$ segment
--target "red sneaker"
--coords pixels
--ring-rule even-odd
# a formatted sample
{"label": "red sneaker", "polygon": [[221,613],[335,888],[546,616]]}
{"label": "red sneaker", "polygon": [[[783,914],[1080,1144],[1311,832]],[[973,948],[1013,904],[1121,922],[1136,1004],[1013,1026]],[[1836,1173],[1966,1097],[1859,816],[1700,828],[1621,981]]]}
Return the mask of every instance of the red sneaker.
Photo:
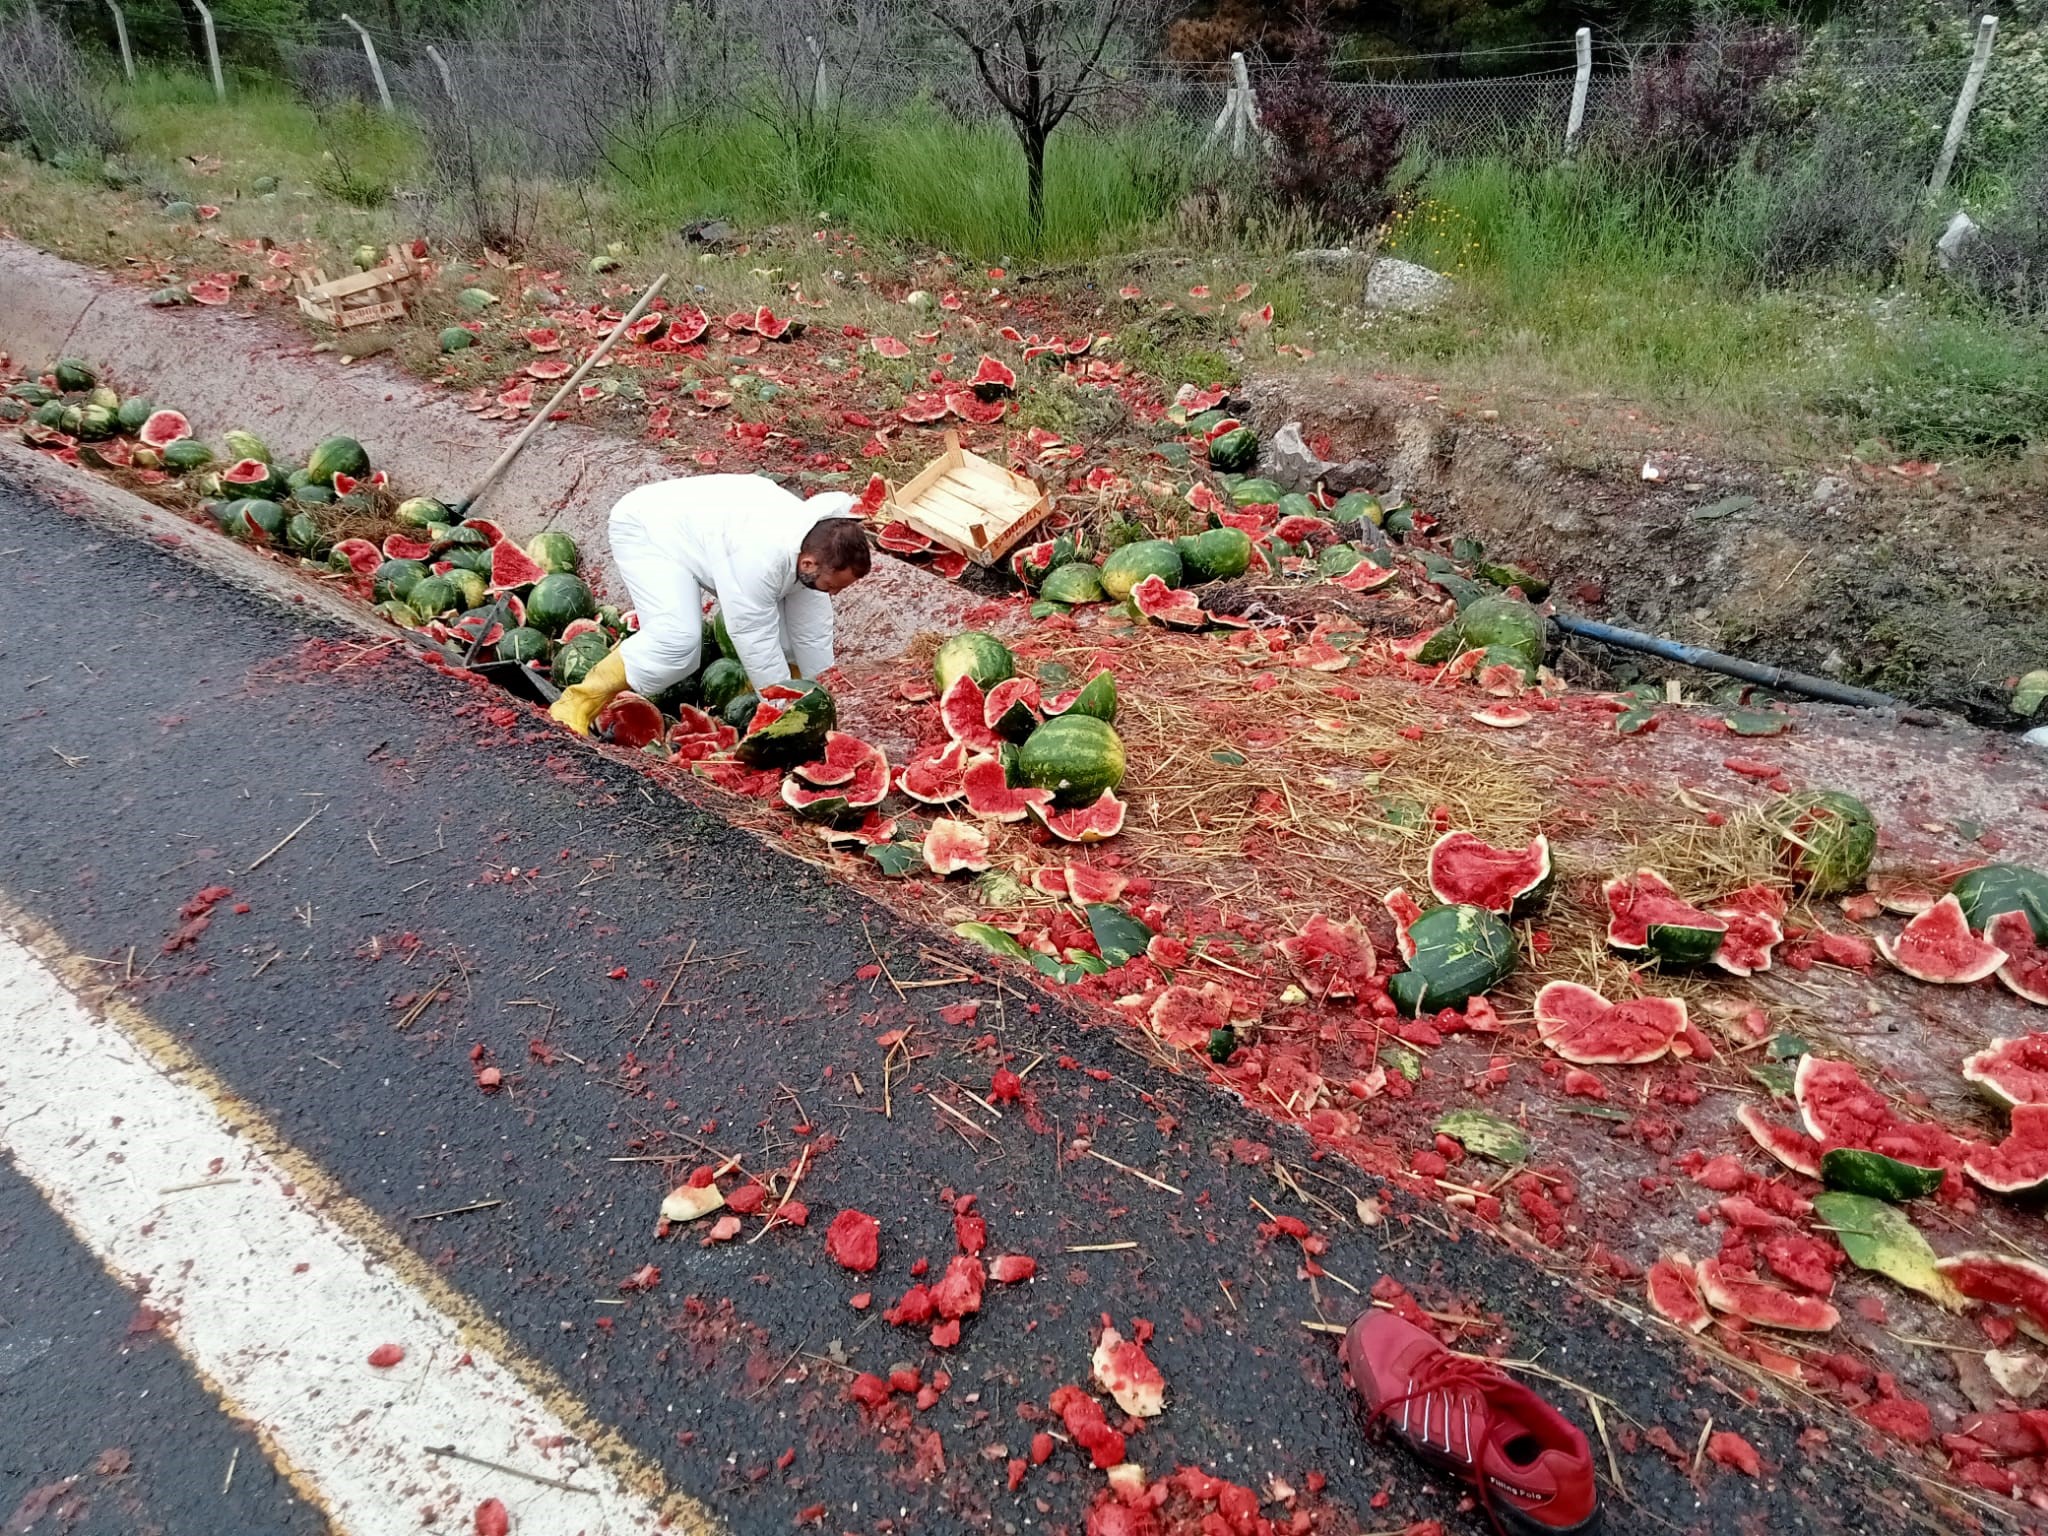
{"label": "red sneaker", "polygon": [[1537,1393],[1493,1367],[1452,1353],[1429,1334],[1387,1311],[1369,1310],[1354,1323],[1343,1342],[1342,1357],[1355,1389],[1371,1411],[1370,1425],[1386,1424],[1423,1457],[1471,1482],[1496,1528],[1512,1536],[1562,1536],[1593,1531],[1599,1521],[1594,1465],[1587,1437]]}

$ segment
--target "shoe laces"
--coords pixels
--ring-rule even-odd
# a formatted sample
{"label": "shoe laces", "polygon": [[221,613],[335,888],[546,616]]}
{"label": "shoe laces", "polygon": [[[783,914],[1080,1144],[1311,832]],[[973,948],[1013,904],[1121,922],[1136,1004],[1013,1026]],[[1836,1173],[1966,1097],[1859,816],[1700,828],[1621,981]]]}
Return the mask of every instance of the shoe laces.
{"label": "shoe laces", "polygon": [[[1484,1397],[1487,1390],[1504,1379],[1498,1369],[1489,1363],[1447,1350],[1427,1357],[1416,1370],[1407,1392],[1381,1402],[1368,1421],[1368,1429],[1376,1428],[1389,1420],[1394,1411],[1438,1391],[1443,1392],[1450,1403],[1456,1403],[1459,1389],[1472,1389]],[[1482,1442],[1468,1444],[1474,1483],[1480,1505],[1498,1536],[1509,1536],[1497,1510],[1481,1460]]]}

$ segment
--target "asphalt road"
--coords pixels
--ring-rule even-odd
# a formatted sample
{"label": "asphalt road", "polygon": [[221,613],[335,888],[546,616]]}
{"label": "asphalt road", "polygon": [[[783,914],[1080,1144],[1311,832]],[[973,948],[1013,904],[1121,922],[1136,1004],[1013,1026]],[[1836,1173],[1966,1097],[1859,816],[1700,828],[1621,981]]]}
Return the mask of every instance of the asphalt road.
{"label": "asphalt road", "polygon": [[[715,795],[682,799],[464,680],[229,588],[157,548],[113,536],[1,477],[0,893],[106,966],[109,979],[572,1390],[583,1408],[736,1530],[1079,1529],[1103,1482],[1069,1450],[1007,1486],[1056,1386],[1085,1381],[1098,1318],[1150,1319],[1169,1404],[1129,1445],[1153,1477],[1190,1464],[1270,1491],[1278,1477],[1325,1529],[1385,1531],[1431,1517],[1477,1532],[1451,1486],[1362,1434],[1328,1338],[1303,1321],[1348,1322],[1361,1300],[1337,1279],[1307,1280],[1296,1244],[1260,1233],[1264,1210],[1303,1217],[1330,1245],[1320,1264],[1361,1291],[1392,1274],[1424,1299],[1498,1315],[1496,1342],[1605,1397],[1620,1472],[1609,1530],[1822,1532],[1904,1529],[1915,1493],[1860,1451],[1842,1420],[1817,1456],[1795,1444],[1802,1421],[1766,1407],[1666,1338],[1645,1335],[1487,1240],[1398,1207],[1371,1230],[1301,1203],[1274,1176],[1280,1162],[1345,1213],[1370,1185],[1022,984],[894,989],[864,966],[925,980],[953,941],[916,930],[718,818]],[[126,1446],[151,1527],[170,1533],[320,1529],[245,1448],[235,1504],[209,1497],[243,1431],[194,1411],[204,1391],[167,1348],[124,1336],[132,1307],[12,1176],[0,1176],[0,1400],[20,1428],[0,1450],[0,1510]],[[810,1225],[706,1248],[694,1228],[657,1241],[656,1206],[681,1174],[724,1153],[768,1171],[802,1159]],[[1035,1256],[1036,1281],[990,1292],[951,1350],[878,1319],[924,1257],[939,1271],[955,1251],[954,1203],[971,1193],[988,1222],[990,1252]],[[944,1369],[951,1385],[928,1410],[898,1399],[880,1419],[846,1399],[852,1370]],[[857,1277],[826,1257],[823,1228],[843,1206],[882,1222],[881,1267]],[[1763,1453],[1760,1481],[1689,1460],[1708,1416]],[[1032,1101],[995,1120],[973,1101],[1003,1062],[1028,1075]],[[204,886],[230,887],[205,930],[167,951],[186,901]],[[916,1057],[884,1090],[882,1035],[902,1028]],[[63,1339],[67,1369],[9,1367],[42,1338]],[[1653,1425],[1685,1448],[1684,1466],[1639,1439]],[[649,1262],[662,1276],[645,1292],[619,1285]],[[973,999],[978,1018],[948,1024],[938,1009]],[[1585,1399],[1559,1394],[1590,1432]]]}

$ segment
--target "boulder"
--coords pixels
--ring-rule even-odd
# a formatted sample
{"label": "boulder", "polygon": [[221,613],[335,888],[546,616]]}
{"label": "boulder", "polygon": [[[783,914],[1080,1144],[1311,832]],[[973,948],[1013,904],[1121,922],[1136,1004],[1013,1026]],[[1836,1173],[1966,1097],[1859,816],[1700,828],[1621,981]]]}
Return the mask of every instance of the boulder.
{"label": "boulder", "polygon": [[1450,279],[1426,267],[1393,258],[1383,257],[1374,261],[1367,275],[1363,302],[1367,308],[1401,312],[1424,311],[1435,307],[1449,298],[1455,288]]}

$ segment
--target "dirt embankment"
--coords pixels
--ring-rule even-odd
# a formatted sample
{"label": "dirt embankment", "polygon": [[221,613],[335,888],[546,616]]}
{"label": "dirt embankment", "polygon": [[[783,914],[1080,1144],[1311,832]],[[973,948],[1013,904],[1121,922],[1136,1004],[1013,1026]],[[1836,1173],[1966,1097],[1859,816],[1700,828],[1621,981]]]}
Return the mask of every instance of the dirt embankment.
{"label": "dirt embankment", "polygon": [[1922,479],[1858,465],[1832,476],[1790,475],[1666,447],[1648,455],[1660,478],[1644,480],[1641,456],[1609,469],[1567,465],[1545,440],[1446,410],[1411,380],[1284,375],[1248,385],[1262,433],[1299,419],[1309,440],[1327,436],[1332,459],[1377,459],[1392,483],[1442,518],[1448,530],[1551,577],[1557,605],[1588,617],[1875,689],[1994,725],[2017,724],[2008,707],[2013,680],[2048,661],[2048,550],[2039,507],[1989,495],[1973,497],[1939,473]]}
{"label": "dirt embankment", "polygon": [[[145,394],[190,416],[198,435],[217,443],[221,430],[240,426],[291,452],[338,432],[359,438],[402,494],[431,494],[451,501],[465,494],[525,423],[488,422],[463,411],[451,395],[379,361],[345,363],[302,331],[226,308],[152,309],[142,289],[14,241],[0,240],[0,348],[32,368],[66,354],[101,367],[122,390]],[[525,538],[545,524],[568,531],[584,550],[600,582],[613,579],[605,526],[611,505],[629,489],[689,471],[643,443],[559,421],[547,427],[513,464],[478,509]],[[918,567],[884,556],[875,574],[838,599],[841,660],[884,659],[899,654],[921,630],[953,628],[977,596]]]}

